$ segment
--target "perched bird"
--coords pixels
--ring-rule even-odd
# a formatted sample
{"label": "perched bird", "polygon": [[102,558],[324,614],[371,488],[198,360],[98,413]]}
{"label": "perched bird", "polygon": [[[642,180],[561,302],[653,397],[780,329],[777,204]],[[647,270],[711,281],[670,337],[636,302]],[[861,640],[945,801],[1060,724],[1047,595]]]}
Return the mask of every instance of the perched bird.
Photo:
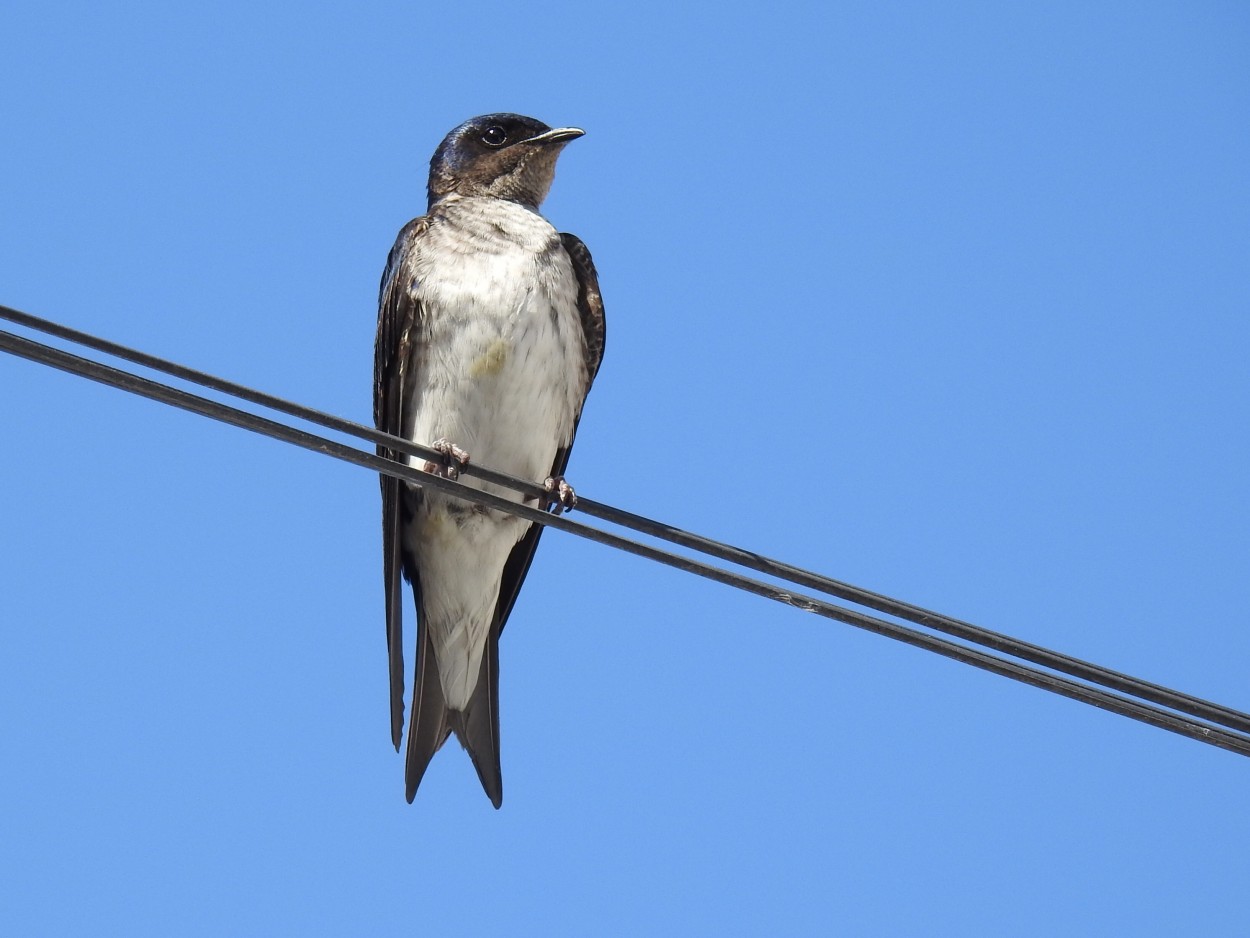
{"label": "perched bird", "polygon": [[[408,460],[417,469],[452,477],[473,461],[545,485],[550,497],[544,508],[572,508],[576,496],[563,477],[583,405],[602,358],[605,339],[604,311],[591,255],[579,238],[559,232],[537,212],[553,181],[556,162],[565,145],[585,132],[576,128],[552,128],[532,118],[502,112],[471,119],[448,133],[431,159],[427,214],[406,224],[392,249],[381,282],[375,356],[374,415],[378,429],[436,449],[445,457],[437,462],[405,457],[379,445],[379,455]],[[392,740],[399,751],[403,726],[402,576],[411,583],[417,615],[416,664],[405,764],[406,798],[411,802],[430,760],[452,732],[467,750],[487,795],[497,809],[502,803],[498,702],[498,643],[536,549],[543,526],[434,491],[382,476],[383,553]],[[520,502],[524,496],[465,476],[463,483]]]}

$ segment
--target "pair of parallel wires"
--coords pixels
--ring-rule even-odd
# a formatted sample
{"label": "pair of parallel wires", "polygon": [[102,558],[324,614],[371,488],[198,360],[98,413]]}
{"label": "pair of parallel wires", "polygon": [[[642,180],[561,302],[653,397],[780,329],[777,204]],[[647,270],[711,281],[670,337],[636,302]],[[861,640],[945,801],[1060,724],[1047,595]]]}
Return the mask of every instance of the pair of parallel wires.
{"label": "pair of parallel wires", "polygon": [[[947,657],[954,660],[1245,756],[1250,756],[1250,714],[1002,634],[804,569],[579,496],[576,511],[587,516],[868,610],[854,609],[707,562],[488,493],[284,422],[0,329],[0,349],[26,359],[400,479],[442,491],[462,500],[511,514]],[[23,327],[257,407],[425,461],[443,462],[446,458],[434,450],[357,423],[270,395],[2,305],[0,317]],[[548,503],[542,485],[470,463],[462,473],[520,493],[540,505]]]}

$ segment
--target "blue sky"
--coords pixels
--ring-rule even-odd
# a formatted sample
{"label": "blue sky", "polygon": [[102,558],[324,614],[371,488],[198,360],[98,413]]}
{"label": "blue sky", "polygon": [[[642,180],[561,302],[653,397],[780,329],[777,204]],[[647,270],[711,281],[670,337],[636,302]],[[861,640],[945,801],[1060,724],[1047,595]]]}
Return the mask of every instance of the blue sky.
{"label": "blue sky", "polygon": [[[673,4],[282,5],[15,2],[0,13],[0,301],[347,417],[368,421],[377,281],[396,230],[423,209],[427,158],[446,131],[470,115],[508,109],[588,130],[566,150],[545,213],[595,253],[609,318],[607,356],[587,406],[569,474],[580,493],[1248,710],[1250,330],[1250,12],[1242,3],[774,4],[705,10]],[[0,568],[0,917],[14,934],[1195,934],[1231,934],[1244,927],[1250,764],[1236,756],[554,532],[546,538],[501,645],[504,809],[492,810],[458,747],[439,753],[411,807],[388,735],[376,479],[361,470],[11,358],[0,357],[3,564]]]}

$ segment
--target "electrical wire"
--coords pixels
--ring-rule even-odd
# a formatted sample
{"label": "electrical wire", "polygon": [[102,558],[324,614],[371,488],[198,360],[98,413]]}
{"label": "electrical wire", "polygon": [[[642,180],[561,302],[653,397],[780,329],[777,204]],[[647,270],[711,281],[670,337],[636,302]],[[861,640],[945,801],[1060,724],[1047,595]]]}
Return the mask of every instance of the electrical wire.
{"label": "electrical wire", "polygon": [[[582,513],[688,549],[851,602],[1020,659],[1250,734],[1250,715],[1074,657],[840,581],[579,496],[578,508]],[[425,460],[439,461],[444,457],[436,451],[366,426],[252,389],[0,304],[0,317],[37,331],[98,351],[227,395]],[[463,473],[537,499],[546,496],[542,486],[472,463],[463,469]]]}
{"label": "electrical wire", "polygon": [[[803,585],[1038,663],[1140,698],[1134,700],[881,619],[800,594],[496,496],[315,434],[0,330],[0,348],[15,355],[421,485],[444,490],[457,497],[541,523],[762,596],[904,642],[985,670],[1244,755],[1250,755],[1250,715],[923,609],[579,497],[578,507],[586,513]],[[0,305],[0,317],[253,403],[426,459],[442,460],[437,451],[130,349]],[[537,498],[546,497],[541,486],[470,464],[464,472]],[[1179,716],[1169,708],[1233,728],[1237,733]]]}

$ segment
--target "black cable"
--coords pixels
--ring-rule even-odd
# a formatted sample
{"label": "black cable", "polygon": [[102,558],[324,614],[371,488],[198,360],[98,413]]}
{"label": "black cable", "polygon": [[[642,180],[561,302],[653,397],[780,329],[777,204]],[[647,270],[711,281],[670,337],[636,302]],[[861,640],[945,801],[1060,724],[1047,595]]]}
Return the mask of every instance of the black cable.
{"label": "black cable", "polygon": [[143,377],[0,330],[0,348],[18,356],[321,453],[413,483],[446,491],[457,497],[541,523],[765,597],[910,644],[994,673],[1243,755],[1250,755],[1250,736],[1181,717],[1176,713],[1013,662],[937,637],[749,578],[517,503],[411,467]]}
{"label": "black cable", "polygon": [[[1246,733],[1250,733],[1250,714],[968,623],[955,618],[843,582],[579,496],[578,509],[585,514],[728,562],[854,603],[999,652]],[[27,327],[288,415],[426,460],[440,461],[443,457],[434,450],[357,423],[303,406],[127,347],[0,304],[0,317]],[[539,485],[470,462],[463,473],[535,498],[546,495]]]}

